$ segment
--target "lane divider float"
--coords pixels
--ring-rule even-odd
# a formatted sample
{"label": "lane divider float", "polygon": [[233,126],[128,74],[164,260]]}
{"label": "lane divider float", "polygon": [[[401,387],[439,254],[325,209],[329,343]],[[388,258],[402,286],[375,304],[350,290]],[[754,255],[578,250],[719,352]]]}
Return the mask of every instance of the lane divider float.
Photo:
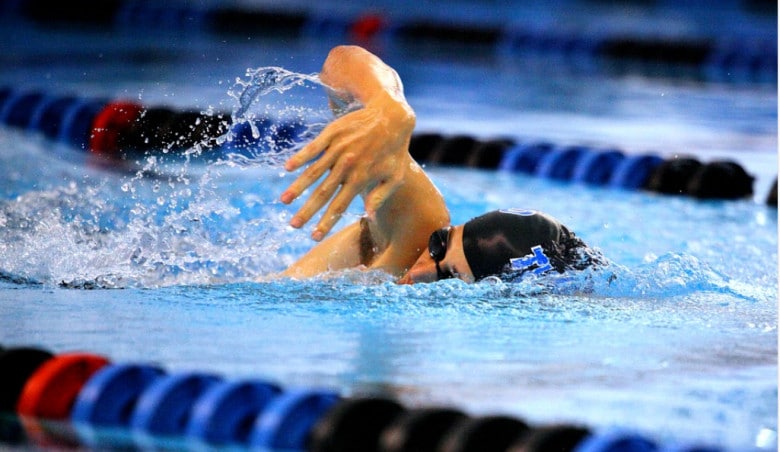
{"label": "lane divider float", "polygon": [[524,24],[478,24],[419,18],[398,18],[393,21],[377,13],[368,12],[349,17],[333,15],[325,17],[321,13],[272,9],[243,9],[219,5],[202,7],[179,3],[163,4],[153,1],[131,0],[115,0],[96,3],[89,0],[72,0],[66,4],[53,0],[6,1],[0,8],[0,13],[44,26],[74,24],[123,30],[151,29],[180,32],[197,31],[246,36],[277,35],[350,37],[362,41],[380,38],[415,42],[429,42],[491,46],[502,54],[516,55],[545,53],[580,59],[602,58],[611,61],[649,63],[648,73],[658,72],[657,65],[696,68],[695,76],[742,82],[777,82],[777,34],[767,32],[767,36],[756,36],[756,32],[731,36],[704,37],[631,35],[623,33],[568,32],[556,29],[542,29]]}
{"label": "lane divider float", "polygon": [[21,393],[15,409],[19,415],[47,419],[65,419],[69,417],[72,403],[86,381],[96,372],[108,363],[107,359],[97,355],[81,353],[58,354],[41,364],[27,380]]}
{"label": "lane divider float", "polygon": [[[268,118],[233,123],[229,114],[208,114],[192,110],[178,111],[165,107],[146,107],[131,101],[108,101],[100,99],[82,99],[72,96],[53,96],[39,92],[0,88],[0,124],[40,134],[52,140],[117,161],[128,160],[151,154],[180,154],[198,145],[200,152],[189,156],[209,161],[237,154],[251,158],[285,151],[305,139],[306,125],[299,121],[274,121]],[[694,157],[684,156],[664,158],[654,153],[629,154],[617,149],[578,145],[562,145],[539,141],[524,142],[508,138],[479,139],[466,135],[445,136],[437,133],[415,133],[410,144],[410,152],[417,161],[426,164],[461,166],[530,175],[563,182],[628,190],[640,190],[669,195],[682,195],[704,200],[717,199],[734,200],[752,197],[754,178],[737,162],[729,160],[700,161]],[[777,207],[777,178],[766,199],[766,204]]]}
{"label": "lane divider float", "polygon": [[415,451],[468,452],[518,451],[539,452],[548,450],[586,452],[721,451],[719,447],[696,444],[662,444],[630,429],[594,429],[575,424],[531,425],[519,418],[503,415],[474,416],[453,407],[407,407],[387,395],[344,396],[335,391],[319,388],[284,388],[268,381],[251,379],[232,381],[211,373],[191,372],[169,373],[159,366],[140,363],[115,363],[103,356],[85,352],[53,353],[39,348],[13,346],[0,349],[0,388],[4,404],[0,410],[0,445],[52,447],[201,449],[219,447],[248,449],[326,452],[381,450],[387,452]]}
{"label": "lane divider float", "polygon": [[[618,149],[579,145],[563,146],[548,142],[533,141],[527,142],[504,139],[481,141],[460,135],[446,136],[435,133],[418,133],[411,139],[410,150],[413,157],[420,162],[488,169],[538,176],[554,180],[600,187],[630,190],[641,190],[668,195],[681,195],[703,200],[732,200],[750,198],[753,194],[754,178],[737,162],[730,160],[716,160],[701,163],[696,157],[680,156],[665,158],[653,153],[628,154]],[[766,200],[766,205],[777,206],[777,178]]]}

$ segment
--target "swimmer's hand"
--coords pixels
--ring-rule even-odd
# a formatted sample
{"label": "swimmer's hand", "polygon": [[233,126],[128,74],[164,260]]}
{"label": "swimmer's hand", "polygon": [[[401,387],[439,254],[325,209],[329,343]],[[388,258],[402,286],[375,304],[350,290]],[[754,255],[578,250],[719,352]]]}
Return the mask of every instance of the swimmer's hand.
{"label": "swimmer's hand", "polygon": [[[312,234],[313,239],[319,241],[329,232],[356,196],[363,193],[366,213],[371,217],[402,184],[411,162],[408,147],[416,119],[413,111],[403,97],[401,85],[394,71],[366,51],[356,53],[355,48],[337,49],[349,53],[334,64],[332,51],[320,77],[331,86],[360,102],[363,108],[346,114],[333,121],[310,143],[289,159],[284,166],[287,171],[294,171],[312,162],[281,196],[281,202],[289,204],[327,173],[325,177],[290,221],[291,226],[300,228],[329,202],[329,204]],[[338,73],[334,73],[334,66],[338,66]]]}
{"label": "swimmer's hand", "polygon": [[285,165],[285,170],[294,171],[322,154],[320,158],[312,163],[288,188],[281,196],[282,203],[289,204],[328,171],[327,175],[290,222],[291,226],[299,228],[309,221],[314,214],[330,202],[312,235],[313,239],[319,241],[329,232],[356,196],[365,192],[365,211],[371,216],[401,185],[408,155],[409,142],[415,122],[414,115],[408,107],[388,102],[376,102],[356,111],[350,112],[328,125],[319,136],[288,160]]}

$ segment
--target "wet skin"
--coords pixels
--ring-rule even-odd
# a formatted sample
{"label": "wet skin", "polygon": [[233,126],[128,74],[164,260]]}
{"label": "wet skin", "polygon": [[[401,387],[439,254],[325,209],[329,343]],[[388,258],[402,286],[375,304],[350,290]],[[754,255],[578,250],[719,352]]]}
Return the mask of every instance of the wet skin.
{"label": "wet skin", "polygon": [[[443,259],[439,261],[439,269],[444,273],[460,279],[467,282],[474,282],[473,274],[464,253],[462,242],[463,225],[452,227],[447,244],[447,251]],[[436,263],[427,247],[420,255],[417,260],[412,266],[398,281],[399,284],[404,284],[425,283],[437,281],[439,272],[436,267]]]}

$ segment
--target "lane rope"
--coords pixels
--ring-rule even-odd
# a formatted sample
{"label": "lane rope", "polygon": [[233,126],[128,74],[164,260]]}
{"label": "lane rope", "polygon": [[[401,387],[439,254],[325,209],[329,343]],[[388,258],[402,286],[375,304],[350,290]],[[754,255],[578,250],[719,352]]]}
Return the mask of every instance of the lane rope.
{"label": "lane rope", "polygon": [[390,397],[380,394],[344,396],[327,388],[283,387],[264,380],[229,380],[215,374],[199,372],[168,372],[160,366],[140,363],[116,363],[104,356],[88,353],[54,353],[38,348],[11,346],[0,348],[0,362],[3,373],[0,392],[15,391],[22,378],[24,387],[14,410],[4,405],[0,411],[0,444],[52,447],[203,449],[217,447],[251,449],[325,452],[374,450],[397,451],[409,450],[454,452],[535,451],[555,450],[585,452],[627,451],[632,452],[672,451],[721,451],[720,447],[698,444],[661,443],[641,433],[627,429],[594,429],[575,424],[533,425],[515,417],[503,415],[474,416],[452,407],[407,407]]}
{"label": "lane rope", "polygon": [[[375,39],[420,43],[425,42],[490,46],[500,55],[548,54],[561,56],[575,64],[582,59],[599,59],[621,62],[637,62],[663,66],[696,68],[695,76],[724,81],[753,82],[777,82],[777,36],[770,32],[759,36],[754,30],[704,37],[634,35],[623,32],[584,32],[555,29],[544,29],[526,24],[475,24],[442,19],[398,18],[392,21],[382,15],[366,12],[347,17],[305,11],[244,9],[220,5],[200,6],[174,3],[163,5],[158,2],[137,0],[120,0],[104,1],[97,5],[91,0],[71,0],[66,6],[54,0],[28,0],[24,2],[5,2],[0,12],[12,21],[20,19],[42,26],[51,26],[72,24],[123,30],[162,30],[169,33],[185,33],[200,32],[246,36],[280,35],[351,38],[360,42]],[[750,10],[747,14],[762,16],[773,13]],[[646,72],[652,74],[658,67],[649,67]]]}
{"label": "lane rope", "polygon": [[[230,115],[225,113],[208,114],[192,110],[179,111],[166,107],[147,107],[125,100],[83,99],[72,95],[54,96],[35,91],[0,88],[0,124],[43,135],[48,139],[119,161],[136,159],[148,155],[182,155],[198,145],[200,153],[187,153],[190,158],[210,161],[238,156],[254,159],[285,152],[306,138],[306,125],[299,120],[277,122],[267,117],[233,124]],[[566,183],[627,190],[638,190],[667,195],[687,196],[702,200],[738,200],[752,197],[754,177],[735,161],[726,159],[703,162],[692,156],[662,157],[654,152],[628,154],[615,148],[586,145],[562,145],[541,141],[518,141],[506,138],[480,139],[470,136],[417,132],[410,141],[410,153],[421,164],[456,166],[524,174]],[[765,199],[766,205],[777,206],[777,178]],[[222,135],[231,138],[219,140]]]}

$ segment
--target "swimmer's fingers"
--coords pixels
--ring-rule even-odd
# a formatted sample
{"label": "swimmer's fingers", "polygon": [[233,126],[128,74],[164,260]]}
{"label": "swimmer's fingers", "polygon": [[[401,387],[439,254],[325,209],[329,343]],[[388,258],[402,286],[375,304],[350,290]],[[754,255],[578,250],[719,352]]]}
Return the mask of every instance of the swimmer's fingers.
{"label": "swimmer's fingers", "polygon": [[299,228],[308,222],[313,216],[319,210],[330,200],[340,185],[337,179],[329,176],[314,190],[302,207],[298,210],[289,223],[292,227]]}
{"label": "swimmer's fingers", "polygon": [[328,130],[323,130],[317,137],[295,154],[288,159],[285,163],[285,170],[293,172],[315,158],[326,149],[327,149],[331,142],[332,137]]}
{"label": "swimmer's fingers", "polygon": [[[330,173],[313,191],[299,211],[295,214],[290,223],[292,227],[299,227],[308,222],[315,213],[323,208],[350,173],[354,159],[354,154],[350,153],[342,155],[341,164],[333,166]],[[332,164],[321,159],[310,166],[299,179],[300,180],[305,178],[300,185],[310,185],[320,177]],[[340,214],[346,207],[339,212],[330,211],[330,215],[336,213]],[[298,184],[298,179],[294,184]],[[298,189],[293,186],[293,190]]]}
{"label": "swimmer's fingers", "polygon": [[320,159],[316,161],[303,171],[290,185],[282,194],[280,198],[283,203],[289,204],[300,196],[304,191],[318,180],[334,163],[336,156],[331,152],[323,155]]}
{"label": "swimmer's fingers", "polygon": [[335,143],[337,143],[342,139],[345,133],[354,128],[357,116],[353,114],[350,114],[337,119],[326,126],[312,141],[291,157],[285,163],[285,169],[288,171],[294,171],[316,158]]}
{"label": "swimmer's fingers", "polygon": [[340,219],[358,193],[354,190],[354,186],[349,184],[344,184],[329,205],[312,234],[313,240],[320,241],[327,234]]}

